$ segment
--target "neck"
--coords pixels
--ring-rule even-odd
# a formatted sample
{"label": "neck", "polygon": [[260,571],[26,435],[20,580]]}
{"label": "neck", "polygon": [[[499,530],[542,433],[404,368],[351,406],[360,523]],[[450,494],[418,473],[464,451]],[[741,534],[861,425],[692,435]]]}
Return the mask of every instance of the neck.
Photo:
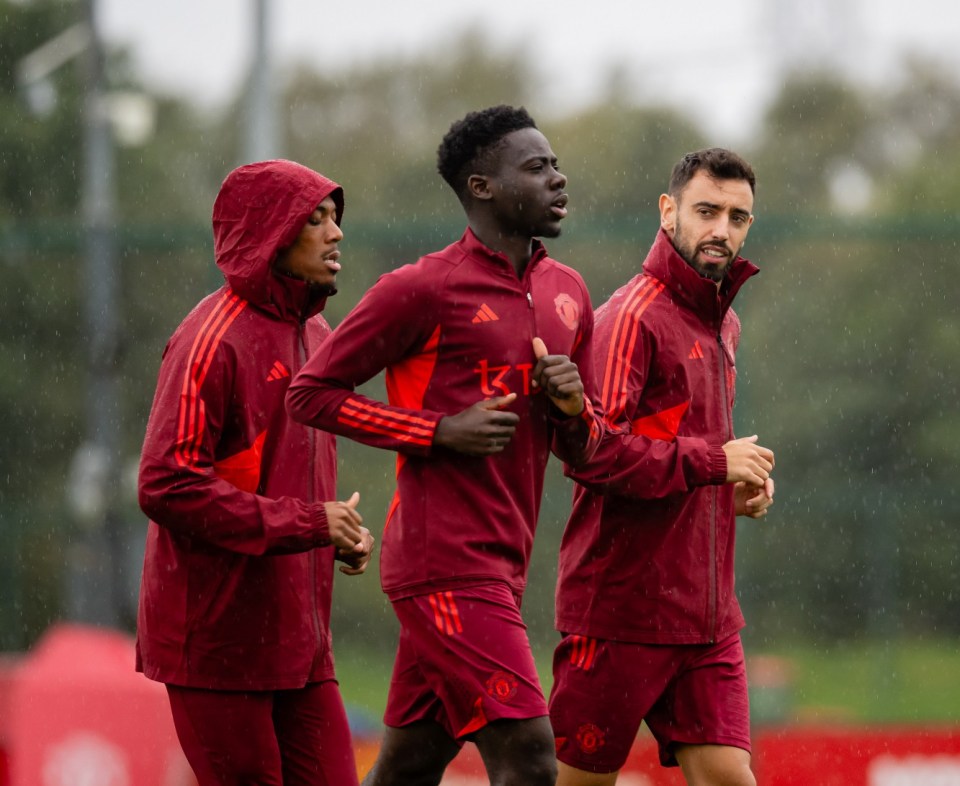
{"label": "neck", "polygon": [[471,219],[468,224],[476,237],[486,246],[492,250],[502,254],[510,261],[518,276],[521,277],[530,261],[532,254],[532,236],[519,236],[504,233],[501,227],[494,225],[488,225],[483,222]]}

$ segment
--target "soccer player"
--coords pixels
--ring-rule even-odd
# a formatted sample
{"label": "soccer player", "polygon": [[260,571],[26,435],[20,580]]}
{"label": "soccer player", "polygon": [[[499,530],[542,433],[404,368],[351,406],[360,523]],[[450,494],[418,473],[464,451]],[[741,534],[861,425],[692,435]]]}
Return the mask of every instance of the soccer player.
{"label": "soccer player", "polygon": [[730,306],[740,287],[759,270],[739,254],[753,220],[755,177],[750,165],[727,149],[708,149],[686,155],[673,169],[668,192],[660,197],[661,228],[640,272],[597,310],[595,344],[602,403],[609,427],[600,448],[588,465],[567,470],[577,482],[573,508],[561,545],[555,622],[563,637],[555,652],[550,711],[557,739],[560,786],[613,785],[643,719],[658,740],[661,764],[680,767],[690,786],[752,786],[747,688],[739,630],[744,624],[734,592],[734,514],[764,517],[773,498],[773,452],[758,445],[756,436],[734,439],[732,417],[740,323]]}
{"label": "soccer player", "polygon": [[138,500],[150,519],[143,570],[137,632],[137,669],[166,685],[178,738],[201,786],[249,783],[294,786],[338,786],[358,783],[345,709],[335,679],[329,625],[334,559],[344,561],[343,573],[363,573],[374,545],[357,509],[358,495],[345,502],[335,501],[336,469],[335,439],[289,420],[284,409],[284,395],[290,379],[331,330],[319,312],[336,289],[344,201],[341,186],[298,163],[276,160],[245,165],[228,174],[212,209],[216,260],[227,282],[199,303],[180,325],[165,348],[141,457]]}
{"label": "soccer player", "polygon": [[[566,181],[548,142],[525,109],[499,106],[472,113],[452,125],[438,149],[438,171],[454,190],[466,212],[468,228],[456,243],[382,276],[295,379],[286,398],[293,418],[374,446],[398,451],[397,490],[383,533],[381,581],[402,627],[385,716],[386,729],[381,750],[365,784],[436,784],[464,740],[475,740],[494,784],[553,784],[556,771],[553,735],[520,610],[549,451],[576,466],[596,449],[601,427],[590,403],[591,381],[577,370],[593,367],[589,352],[593,320],[587,288],[578,273],[550,258],[538,237],[556,237],[567,211]],[[354,389],[386,368],[388,404],[357,393]]]}

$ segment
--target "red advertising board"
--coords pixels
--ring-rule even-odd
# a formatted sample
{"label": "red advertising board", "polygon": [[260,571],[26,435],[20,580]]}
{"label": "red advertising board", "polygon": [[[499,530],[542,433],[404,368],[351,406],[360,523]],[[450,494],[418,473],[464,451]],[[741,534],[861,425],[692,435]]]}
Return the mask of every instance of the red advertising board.
{"label": "red advertising board", "polygon": [[[759,786],[960,786],[960,727],[866,727],[850,728],[787,726],[757,730],[755,734],[753,764]],[[664,768],[659,765],[655,743],[645,730],[638,739],[618,780],[618,786],[683,786],[684,781],[678,768]],[[488,783],[481,760],[474,746],[468,744],[450,766],[442,783],[446,786],[480,786]]]}
{"label": "red advertising board", "polygon": [[[106,786],[196,786],[176,739],[165,691],[133,670],[133,641],[125,634],[74,625],[54,626],[28,655],[0,658],[0,786],[72,786],[81,782]],[[960,726],[854,726],[768,725],[755,728],[753,765],[759,786],[960,786]],[[644,728],[618,780],[618,786],[681,786],[684,782],[678,769],[659,766],[655,742]],[[486,786],[488,781],[476,747],[469,743],[450,765],[442,783],[446,786]],[[363,775],[375,760],[379,740],[360,735],[355,739],[358,768]]]}

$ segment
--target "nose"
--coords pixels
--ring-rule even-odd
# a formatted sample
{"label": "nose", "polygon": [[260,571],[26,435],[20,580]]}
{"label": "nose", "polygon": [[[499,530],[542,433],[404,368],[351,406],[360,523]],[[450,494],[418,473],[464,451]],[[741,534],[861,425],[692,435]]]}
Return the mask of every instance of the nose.
{"label": "nose", "polygon": [[730,220],[728,216],[724,215],[719,215],[714,222],[712,228],[712,234],[714,238],[726,241],[729,238]]}
{"label": "nose", "polygon": [[337,243],[343,239],[344,235],[342,230],[339,225],[334,222],[331,222],[331,229],[328,235],[328,242]]}
{"label": "nose", "polygon": [[552,184],[555,187],[561,189],[565,188],[568,180],[566,176],[560,171],[555,169]]}

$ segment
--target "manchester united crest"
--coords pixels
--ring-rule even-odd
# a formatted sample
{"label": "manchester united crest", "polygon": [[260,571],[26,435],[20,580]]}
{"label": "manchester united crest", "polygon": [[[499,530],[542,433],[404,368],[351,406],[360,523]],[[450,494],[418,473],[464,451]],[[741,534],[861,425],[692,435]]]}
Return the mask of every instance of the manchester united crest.
{"label": "manchester united crest", "polygon": [[576,738],[578,745],[583,753],[590,754],[595,753],[605,745],[605,733],[596,725],[592,723],[581,724],[577,731]]}
{"label": "manchester united crest", "polygon": [[513,674],[503,671],[497,671],[490,676],[486,683],[486,689],[488,694],[493,698],[502,703],[508,703],[516,694],[518,686],[517,678]]}
{"label": "manchester united crest", "polygon": [[558,316],[565,326],[571,330],[576,330],[579,324],[580,313],[578,304],[569,294],[561,293],[556,296],[554,302]]}

